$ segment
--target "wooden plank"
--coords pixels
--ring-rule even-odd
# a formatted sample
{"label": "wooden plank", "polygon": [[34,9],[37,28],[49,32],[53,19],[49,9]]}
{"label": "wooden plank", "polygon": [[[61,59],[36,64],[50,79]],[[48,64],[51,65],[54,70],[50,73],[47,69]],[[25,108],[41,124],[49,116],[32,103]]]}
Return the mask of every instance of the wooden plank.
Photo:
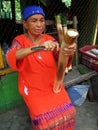
{"label": "wooden plank", "polygon": [[0,72],[0,76],[10,73],[14,72],[15,71],[10,68],[3,68],[5,69],[1,69]]}
{"label": "wooden plank", "polygon": [[74,66],[73,67],[72,71],[68,73],[68,74],[64,76],[64,84],[65,88],[67,88],[75,84],[79,84],[78,83],[86,81],[95,76],[98,74],[96,71],[92,70],[87,67],[83,65],[78,65],[81,66],[85,69],[86,73],[84,74],[80,74],[80,73],[77,68],[78,67]]}
{"label": "wooden plank", "polygon": [[1,45],[0,47],[0,68],[4,68],[4,61],[2,51]]}

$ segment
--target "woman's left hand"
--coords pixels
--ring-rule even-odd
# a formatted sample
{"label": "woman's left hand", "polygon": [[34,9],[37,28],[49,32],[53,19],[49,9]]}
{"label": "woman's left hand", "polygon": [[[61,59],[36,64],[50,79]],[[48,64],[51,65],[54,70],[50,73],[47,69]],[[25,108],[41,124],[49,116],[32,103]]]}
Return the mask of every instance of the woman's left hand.
{"label": "woman's left hand", "polygon": [[61,48],[61,52],[65,55],[70,56],[70,55],[74,55],[74,54],[76,50],[76,46],[77,48],[76,43],[71,44],[73,45],[69,45],[69,46],[62,49]]}

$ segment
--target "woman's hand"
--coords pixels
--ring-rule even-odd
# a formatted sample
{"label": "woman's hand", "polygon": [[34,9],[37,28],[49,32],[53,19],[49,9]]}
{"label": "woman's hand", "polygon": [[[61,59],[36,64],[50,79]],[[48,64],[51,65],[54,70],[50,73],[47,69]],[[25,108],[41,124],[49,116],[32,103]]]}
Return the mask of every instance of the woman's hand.
{"label": "woman's hand", "polygon": [[68,47],[63,48],[63,50],[61,47],[61,51],[64,55],[71,56],[69,55],[74,55],[74,54],[76,50],[76,43],[72,43],[74,44],[68,46]]}
{"label": "woman's hand", "polygon": [[59,48],[59,43],[58,42],[54,42],[50,40],[45,42],[41,45],[44,46],[45,46],[45,50],[49,50],[53,51],[55,48],[58,52]]}

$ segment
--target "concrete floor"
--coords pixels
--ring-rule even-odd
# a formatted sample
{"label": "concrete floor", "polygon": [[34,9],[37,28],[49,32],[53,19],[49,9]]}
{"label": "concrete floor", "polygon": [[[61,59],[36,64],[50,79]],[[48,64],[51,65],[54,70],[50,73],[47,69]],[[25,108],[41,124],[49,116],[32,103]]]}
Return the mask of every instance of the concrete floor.
{"label": "concrete floor", "polygon": [[[30,123],[27,109],[25,105],[23,105],[19,107],[9,111],[0,114],[0,130],[31,130],[31,125]],[[78,107],[76,107],[77,113],[76,119],[76,123],[75,130],[98,130],[98,102],[89,102],[87,99],[84,104],[82,106]]]}
{"label": "concrete floor", "polygon": [[76,125],[75,130],[98,130],[98,102],[89,102],[87,99],[84,104],[82,106],[78,107],[76,107],[77,112],[76,119]]}

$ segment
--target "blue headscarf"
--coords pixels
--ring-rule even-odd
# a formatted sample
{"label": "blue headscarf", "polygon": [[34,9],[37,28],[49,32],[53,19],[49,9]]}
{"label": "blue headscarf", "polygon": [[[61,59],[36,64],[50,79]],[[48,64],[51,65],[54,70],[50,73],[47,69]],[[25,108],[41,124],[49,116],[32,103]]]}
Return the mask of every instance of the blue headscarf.
{"label": "blue headscarf", "polygon": [[40,6],[32,5],[33,6],[28,6],[24,8],[22,12],[23,20],[25,20],[31,16],[36,14],[40,14],[44,16],[45,18],[45,14],[43,10]]}

